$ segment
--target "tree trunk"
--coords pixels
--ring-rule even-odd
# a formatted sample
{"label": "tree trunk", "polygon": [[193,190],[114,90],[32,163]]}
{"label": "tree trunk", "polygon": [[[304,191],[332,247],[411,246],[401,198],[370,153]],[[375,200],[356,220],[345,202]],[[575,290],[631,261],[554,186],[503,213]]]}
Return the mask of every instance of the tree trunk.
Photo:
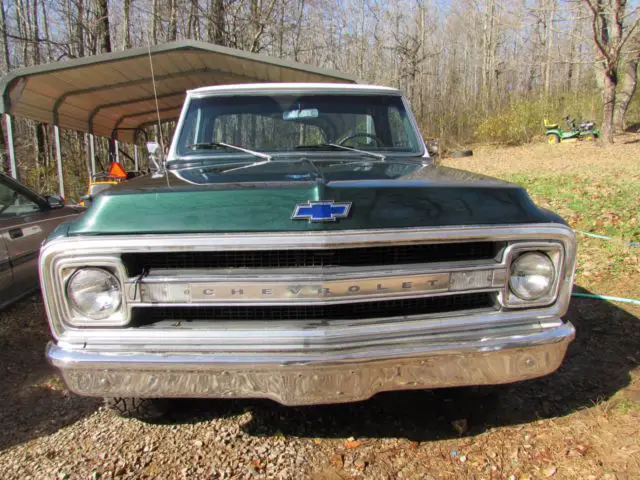
{"label": "tree trunk", "polygon": [[604,72],[603,79],[603,110],[602,133],[602,138],[609,143],[614,143],[614,109],[616,101],[616,96],[617,78],[615,73],[608,72]]}
{"label": "tree trunk", "polygon": [[225,11],[224,0],[211,0],[210,2],[208,19],[207,30],[207,37],[208,41],[223,46],[226,44],[224,40],[225,24]]}
{"label": "tree trunk", "polygon": [[16,16],[17,14],[16,24],[18,35],[23,38],[22,45],[22,54],[24,66],[29,66],[29,58],[28,51],[29,41],[31,37],[29,33],[28,27],[25,18],[25,6],[23,0],[17,0]]}
{"label": "tree trunk", "polygon": [[123,39],[124,49],[130,49],[132,45],[131,43],[130,30],[130,13],[132,0],[124,0],[123,9]]}
{"label": "tree trunk", "polygon": [[6,18],[4,1],[0,1],[0,26],[2,29],[3,55],[4,61],[4,66],[5,72],[11,71],[11,63],[10,58],[8,41],[7,34]]}
{"label": "tree trunk", "polygon": [[158,43],[157,38],[158,13],[158,0],[153,0],[152,7],[152,14],[151,12],[152,19],[152,23],[151,27],[153,44],[155,45]]}
{"label": "tree trunk", "polygon": [[170,10],[169,15],[169,20],[167,38],[168,41],[175,41],[177,38],[177,0],[170,0],[169,5]]}
{"label": "tree trunk", "polygon": [[547,27],[546,50],[544,81],[544,92],[546,96],[549,96],[551,87],[552,63],[552,59],[554,34],[554,25],[556,9],[556,4],[555,0],[551,0],[551,2]]}
{"label": "tree trunk", "polygon": [[625,118],[627,110],[636,90],[639,58],[628,60],[623,69],[621,77],[621,86],[616,95],[614,114],[614,128],[616,132],[623,132],[626,128]]}
{"label": "tree trunk", "polygon": [[107,53],[112,51],[112,45],[110,31],[108,0],[96,0],[96,11],[97,35],[99,40],[97,43],[100,45],[101,53]]}
{"label": "tree trunk", "polygon": [[41,6],[42,10],[41,9],[42,20],[44,35],[44,39],[46,43],[46,49],[47,53],[46,58],[46,62],[50,62],[53,60],[53,56],[52,45],[50,41],[51,39],[49,27],[49,23],[48,14],[46,7],[46,1],[42,0]]}
{"label": "tree trunk", "polygon": [[38,1],[39,0],[33,0],[33,5],[32,18],[31,20],[33,32],[33,37],[34,43],[32,52],[33,58],[33,64],[37,66],[40,62],[40,52],[39,29]]}
{"label": "tree trunk", "polygon": [[260,50],[260,38],[263,31],[263,27],[260,21],[261,5],[261,0],[250,0],[250,17],[251,33],[253,36],[249,50],[253,53],[258,53]]}
{"label": "tree trunk", "polygon": [[188,24],[187,38],[192,38],[196,40],[201,40],[200,29],[200,23],[198,15],[198,0],[191,0],[189,12],[187,26]]}
{"label": "tree trunk", "polygon": [[84,0],[77,0],[77,13],[75,39],[77,46],[77,52],[79,57],[85,56],[84,28],[84,19],[85,15],[84,6]]}
{"label": "tree trunk", "polygon": [[46,126],[42,123],[34,123],[34,138],[36,139],[35,146],[35,153],[34,157],[36,169],[42,165],[48,163],[48,154],[45,142],[45,138],[44,133]]}

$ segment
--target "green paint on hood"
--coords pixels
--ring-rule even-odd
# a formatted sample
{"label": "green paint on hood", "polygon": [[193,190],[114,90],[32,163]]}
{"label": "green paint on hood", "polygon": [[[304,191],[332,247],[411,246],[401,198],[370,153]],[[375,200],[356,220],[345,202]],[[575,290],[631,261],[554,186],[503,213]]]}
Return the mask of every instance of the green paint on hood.
{"label": "green paint on hood", "polygon": [[[352,167],[315,174],[306,167],[292,172],[291,164],[284,175],[274,166],[268,166],[259,172],[240,171],[235,177],[223,176],[196,185],[193,179],[185,181],[186,176],[171,177],[169,187],[165,178],[155,179],[147,177],[127,182],[98,196],[87,213],[70,226],[68,234],[73,235],[299,231],[340,230],[549,222],[560,219],[536,207],[521,187],[463,171],[431,166],[423,167],[380,164],[366,172],[360,172]],[[349,217],[335,222],[315,223],[290,219],[296,205],[316,200],[330,200],[353,203]],[[389,175],[389,167],[396,167],[393,175]]]}

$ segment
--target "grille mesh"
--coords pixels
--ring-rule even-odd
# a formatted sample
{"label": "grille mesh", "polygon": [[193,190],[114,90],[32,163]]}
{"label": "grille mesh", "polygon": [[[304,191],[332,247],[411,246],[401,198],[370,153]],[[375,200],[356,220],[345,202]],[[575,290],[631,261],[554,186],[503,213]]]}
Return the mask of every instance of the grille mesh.
{"label": "grille mesh", "polygon": [[240,251],[160,252],[122,254],[122,260],[130,276],[137,275],[145,269],[237,268],[280,268],[337,266],[350,267],[423,263],[472,260],[486,260],[493,259],[504,244],[500,242],[468,242],[464,243],[413,245],[405,245],[332,249],[286,250]]}
{"label": "grille mesh", "polygon": [[491,293],[473,293],[434,297],[328,305],[324,304],[276,306],[222,306],[200,307],[137,307],[133,309],[133,322],[137,325],[149,324],[164,320],[172,320],[253,321],[322,320],[350,320],[452,312],[462,310],[493,307],[493,301]]}

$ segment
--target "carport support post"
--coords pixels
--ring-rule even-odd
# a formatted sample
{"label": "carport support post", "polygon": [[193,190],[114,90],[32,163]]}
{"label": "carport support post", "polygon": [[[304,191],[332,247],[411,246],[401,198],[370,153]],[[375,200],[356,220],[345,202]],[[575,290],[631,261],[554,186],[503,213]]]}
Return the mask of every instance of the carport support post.
{"label": "carport support post", "polygon": [[13,139],[12,124],[12,119],[9,114],[5,114],[6,127],[8,144],[11,174],[13,178],[17,179],[17,171]]}
{"label": "carport support post", "polygon": [[93,134],[89,134],[90,148],[91,168],[91,172],[92,176],[95,176],[96,172],[95,151],[94,135]]}
{"label": "carport support post", "polygon": [[57,166],[59,185],[59,195],[64,198],[65,194],[64,189],[64,184],[62,164],[60,137],[59,128],[56,124],[54,127],[55,140],[56,152]]}
{"label": "carport support post", "polygon": [[134,145],[134,168],[136,172],[139,170],[138,152],[138,148],[137,145]]}

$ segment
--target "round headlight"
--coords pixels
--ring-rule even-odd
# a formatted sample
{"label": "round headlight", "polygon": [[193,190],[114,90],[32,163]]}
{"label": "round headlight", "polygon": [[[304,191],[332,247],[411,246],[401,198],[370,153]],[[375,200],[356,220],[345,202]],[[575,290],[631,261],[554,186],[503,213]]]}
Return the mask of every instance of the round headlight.
{"label": "round headlight", "polygon": [[67,284],[67,294],[73,308],[79,313],[90,318],[97,320],[101,320],[109,317],[118,311],[122,302],[121,286],[117,278],[107,270],[100,268],[83,268],[76,271],[69,280]]}
{"label": "round headlight", "polygon": [[537,300],[549,293],[554,283],[555,271],[553,263],[547,255],[539,252],[532,252],[520,255],[516,260],[512,262],[509,283],[510,289],[515,295],[521,299],[529,301]]}

